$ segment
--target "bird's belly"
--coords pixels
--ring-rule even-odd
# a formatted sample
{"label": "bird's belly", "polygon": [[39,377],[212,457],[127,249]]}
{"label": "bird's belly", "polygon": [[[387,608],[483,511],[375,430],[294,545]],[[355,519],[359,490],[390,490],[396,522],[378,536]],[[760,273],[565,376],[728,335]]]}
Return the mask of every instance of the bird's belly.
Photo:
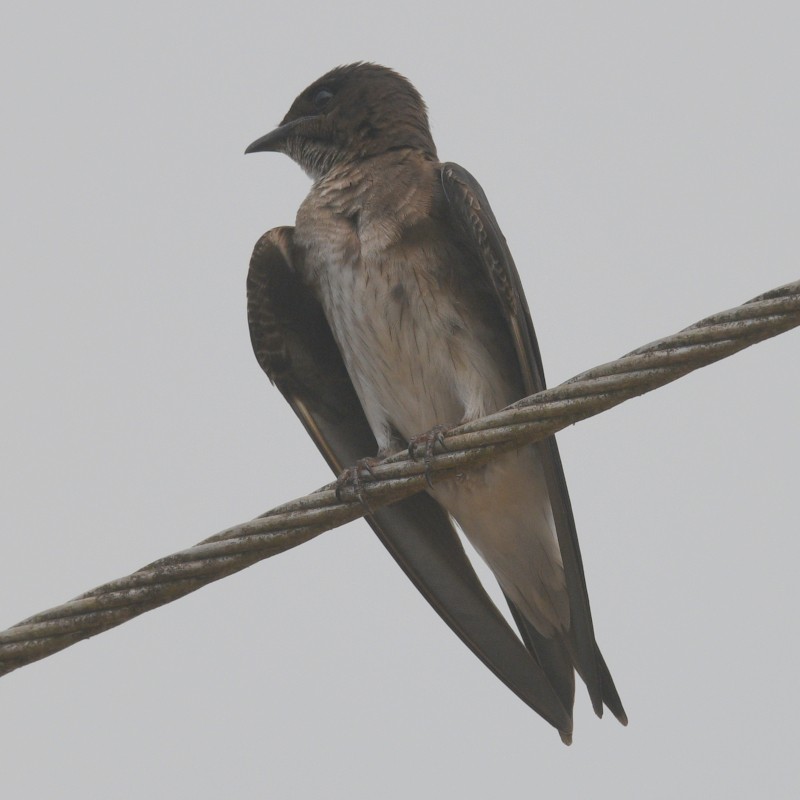
{"label": "bird's belly", "polygon": [[326,272],[322,288],[322,301],[333,332],[370,424],[381,448],[389,446],[393,430],[408,439],[439,424],[454,424],[466,418],[474,418],[498,409],[515,399],[474,324],[456,298],[440,290],[432,276],[403,264],[373,270],[356,265]]}

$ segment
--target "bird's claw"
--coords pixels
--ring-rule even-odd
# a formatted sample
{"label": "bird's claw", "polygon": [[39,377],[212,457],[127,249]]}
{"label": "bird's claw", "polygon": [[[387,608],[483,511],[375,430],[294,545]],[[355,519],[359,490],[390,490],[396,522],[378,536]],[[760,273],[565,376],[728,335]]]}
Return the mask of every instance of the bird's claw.
{"label": "bird's claw", "polygon": [[346,500],[343,496],[343,490],[350,488],[358,501],[363,505],[368,507],[368,504],[363,494],[363,482],[374,476],[373,467],[381,460],[378,458],[367,457],[358,460],[355,465],[346,469],[337,477],[335,489],[335,493],[336,497],[339,502],[345,502]]}
{"label": "bird's claw", "polygon": [[431,466],[435,452],[435,448],[438,443],[442,449],[447,450],[444,437],[453,427],[449,425],[436,425],[425,433],[412,437],[409,442],[408,451],[410,457],[415,460],[419,459],[421,451],[425,467],[424,474],[429,487],[433,488],[431,477]]}

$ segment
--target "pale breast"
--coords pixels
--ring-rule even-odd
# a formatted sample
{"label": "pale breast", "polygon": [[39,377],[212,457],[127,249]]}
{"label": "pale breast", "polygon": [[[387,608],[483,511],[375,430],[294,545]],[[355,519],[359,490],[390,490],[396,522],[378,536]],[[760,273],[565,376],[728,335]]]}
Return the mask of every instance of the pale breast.
{"label": "pale breast", "polygon": [[352,240],[355,234],[331,223],[314,227],[321,236],[310,243],[306,262],[314,277],[314,285],[380,448],[389,448],[393,430],[406,440],[439,424],[452,424],[496,410],[514,399],[485,344],[480,322],[470,317],[469,308],[449,286],[442,286],[438,249],[430,243],[416,247],[373,246],[367,255]]}
{"label": "pale breast", "polygon": [[[383,197],[368,174],[348,174],[314,187],[298,213],[295,240],[303,251],[302,268],[306,280],[312,285],[322,305],[380,449],[389,448],[393,430],[406,440],[439,424],[452,424],[489,413],[516,399],[486,344],[491,338],[465,291],[459,291],[457,253],[448,240],[448,231],[429,224],[433,173],[409,171],[404,164],[396,165],[395,180],[388,165],[383,164],[379,187],[388,187],[389,193]],[[426,179],[414,181],[414,174]]]}

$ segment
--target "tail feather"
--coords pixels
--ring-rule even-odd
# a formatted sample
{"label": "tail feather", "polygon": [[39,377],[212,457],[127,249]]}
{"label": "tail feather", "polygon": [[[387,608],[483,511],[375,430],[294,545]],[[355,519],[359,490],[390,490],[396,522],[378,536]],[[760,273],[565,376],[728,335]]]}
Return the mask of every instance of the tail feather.
{"label": "tail feather", "polygon": [[628,724],[627,716],[606,663],[598,646],[594,643],[598,680],[597,685],[589,685],[583,670],[579,666],[576,644],[572,632],[548,637],[542,635],[524,616],[511,600],[506,597],[510,609],[523,641],[543,670],[565,708],[571,715],[574,704],[575,684],[575,671],[586,682],[595,712],[599,718],[603,716],[603,706],[607,707],[623,726]]}
{"label": "tail feather", "polygon": [[623,706],[607,665],[598,646],[597,651],[597,659],[601,677],[601,681],[603,701],[619,722],[623,725],[628,725],[628,718]]}
{"label": "tail feather", "polygon": [[512,601],[506,598],[513,617],[525,644],[543,670],[565,708],[571,714],[574,702],[575,685],[573,659],[564,643],[562,636],[546,637],[539,633],[536,629],[523,615]]}

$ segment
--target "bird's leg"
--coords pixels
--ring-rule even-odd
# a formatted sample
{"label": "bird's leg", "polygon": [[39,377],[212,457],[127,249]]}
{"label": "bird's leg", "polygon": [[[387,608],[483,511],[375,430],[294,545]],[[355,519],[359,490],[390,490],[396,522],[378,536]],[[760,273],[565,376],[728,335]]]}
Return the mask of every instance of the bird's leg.
{"label": "bird's leg", "polygon": [[435,452],[435,447],[438,443],[445,451],[447,448],[444,439],[445,434],[449,432],[454,425],[436,425],[427,432],[413,437],[409,440],[408,451],[410,457],[415,460],[418,460],[421,453],[425,466],[425,477],[429,486],[433,488],[431,477],[431,466]]}
{"label": "bird's leg", "polygon": [[337,478],[335,491],[336,497],[340,502],[344,501],[342,494],[343,490],[347,488],[352,488],[353,492],[360,503],[369,509],[369,505],[363,495],[362,484],[364,480],[368,480],[373,474],[373,467],[383,459],[380,454],[376,457],[367,457],[359,459],[355,465],[344,470]]}

